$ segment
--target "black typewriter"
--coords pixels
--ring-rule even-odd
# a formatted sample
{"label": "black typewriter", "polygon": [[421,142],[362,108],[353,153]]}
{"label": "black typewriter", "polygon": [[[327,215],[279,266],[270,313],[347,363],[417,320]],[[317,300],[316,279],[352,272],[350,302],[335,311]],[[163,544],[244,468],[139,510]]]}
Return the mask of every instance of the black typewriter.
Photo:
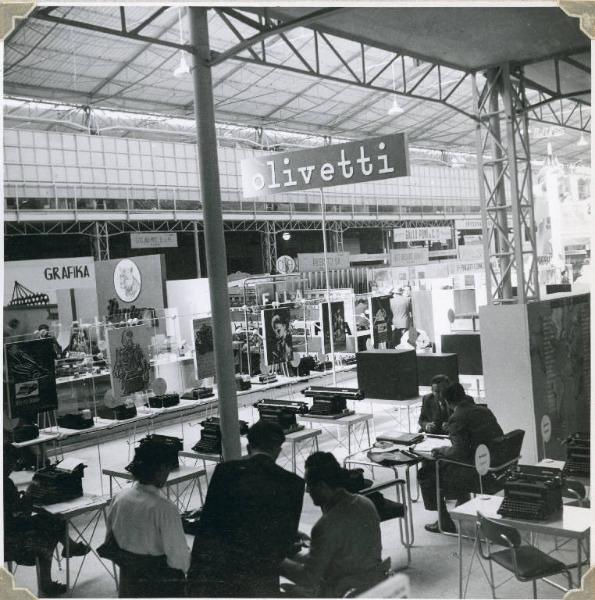
{"label": "black typewriter", "polygon": [[171,394],[166,394],[149,397],[148,401],[148,405],[152,408],[165,408],[173,406],[178,405],[180,401],[180,398],[178,394],[173,393]]}
{"label": "black typewriter", "polygon": [[590,433],[582,433],[578,432],[570,436],[563,442],[566,446],[566,461],[563,470],[563,474],[570,477],[574,476],[588,478],[590,477]]}
{"label": "black typewriter", "polygon": [[238,391],[245,391],[251,389],[252,385],[251,382],[250,377],[246,375],[242,375],[238,374],[235,378],[236,383],[236,387]]}
{"label": "black typewriter", "polygon": [[516,469],[510,472],[504,483],[505,497],[497,513],[508,519],[536,521],[545,521],[562,512],[562,475],[561,470],[547,467],[522,465],[518,465]]}
{"label": "black typewriter", "polygon": [[87,429],[93,427],[94,423],[93,418],[84,418],[82,413],[70,413],[57,417],[57,422],[58,426],[68,429],[77,430],[82,430]]}
{"label": "black typewriter", "polygon": [[187,391],[181,396],[182,399],[191,400],[195,400],[202,399],[214,396],[212,388],[208,387],[197,387]]}
{"label": "black typewriter", "polygon": [[[222,450],[222,438],[220,428],[220,421],[219,417],[210,417],[201,422],[202,431],[200,440],[191,449],[197,452],[211,454],[221,454]],[[242,420],[239,421],[240,429],[240,435],[245,435],[248,430],[248,423]]]}
{"label": "black typewriter", "polygon": [[354,411],[348,410],[346,404],[347,400],[360,400],[364,398],[364,394],[361,390],[354,388],[346,388],[315,386],[311,386],[301,391],[305,396],[312,398],[313,403],[309,411],[310,415],[332,418],[337,418],[349,415],[354,414]]}
{"label": "black typewriter", "polygon": [[14,443],[20,443],[28,441],[35,439],[39,437],[39,427],[34,424],[25,424],[20,426],[16,427],[12,430],[12,439]]}
{"label": "black typewriter", "polygon": [[[157,445],[161,448],[161,452],[166,458],[166,463],[171,469],[175,469],[179,468],[178,452],[183,450],[183,442],[179,437],[156,434],[150,434],[139,440],[139,447],[149,443],[153,445]],[[128,470],[128,465],[125,469]]]}
{"label": "black typewriter", "polygon": [[305,427],[297,423],[296,418],[296,414],[304,414],[308,413],[308,407],[307,403],[298,401],[270,399],[263,399],[252,405],[259,410],[259,417],[261,420],[271,422],[279,425],[286,434],[301,430]]}
{"label": "black typewriter", "polygon": [[109,407],[97,407],[97,416],[106,419],[124,420],[136,417],[137,415],[137,410],[134,404],[128,406],[123,404],[113,408]]}
{"label": "black typewriter", "polygon": [[41,505],[53,504],[68,501],[79,497],[83,495],[82,480],[86,466],[81,463],[72,469],[64,469],[59,467],[59,463],[44,467],[36,472],[33,477],[34,484],[28,488],[28,494],[34,504]]}

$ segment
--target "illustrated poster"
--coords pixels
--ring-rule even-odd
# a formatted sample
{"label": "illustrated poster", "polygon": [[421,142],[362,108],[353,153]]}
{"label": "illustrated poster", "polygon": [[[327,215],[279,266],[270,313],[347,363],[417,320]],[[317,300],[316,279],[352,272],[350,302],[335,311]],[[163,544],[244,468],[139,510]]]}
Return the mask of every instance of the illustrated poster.
{"label": "illustrated poster", "polygon": [[195,362],[197,377],[199,381],[206,378],[215,376],[215,362],[213,336],[213,332],[211,318],[198,318],[193,320],[194,345],[195,351]]}
{"label": "illustrated poster", "polygon": [[54,360],[55,356],[52,339],[40,339],[5,344],[6,367],[5,372],[5,386],[11,416],[28,416],[38,413],[57,409],[57,398]]}
{"label": "illustrated poster", "polygon": [[265,359],[268,365],[283,363],[292,360],[293,356],[293,345],[290,327],[290,308],[272,308],[261,311],[262,328],[264,333]]}
{"label": "illustrated poster", "polygon": [[389,341],[392,340],[392,312],[390,308],[390,296],[371,297],[372,329],[374,348],[386,348]]}
{"label": "illustrated poster", "polygon": [[[330,302],[332,321],[333,342],[334,352],[342,352],[346,351],[345,309],[344,302],[340,301]],[[323,334],[323,350],[326,354],[331,352],[331,348],[329,330],[328,307],[328,303],[321,303],[320,308],[322,315],[321,319]]]}
{"label": "illustrated poster", "polygon": [[111,382],[114,398],[121,398],[137,392],[145,391],[149,388],[150,373],[149,350],[151,335],[150,325],[139,325],[130,327],[109,329],[108,334],[108,353],[111,366]]}

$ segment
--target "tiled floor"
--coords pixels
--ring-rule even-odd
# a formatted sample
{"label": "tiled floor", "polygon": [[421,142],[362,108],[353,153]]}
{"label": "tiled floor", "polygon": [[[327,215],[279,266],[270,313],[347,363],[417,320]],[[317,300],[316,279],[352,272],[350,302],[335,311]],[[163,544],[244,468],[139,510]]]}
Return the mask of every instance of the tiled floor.
{"label": "tiled floor", "polygon": [[[428,598],[458,598],[458,563],[457,538],[427,533],[423,528],[424,524],[435,520],[435,513],[426,512],[421,501],[413,504],[412,510],[415,533],[415,544],[411,551],[412,558],[411,565],[404,572],[410,577],[411,597]],[[110,465],[125,466],[131,456],[135,440],[125,438],[69,452],[88,465],[83,482],[85,493],[108,494],[108,479],[101,475],[101,468]],[[89,555],[83,560],[77,557],[71,561],[74,577],[80,567],[80,575],[72,595],[76,597],[95,598],[116,597],[117,593],[113,581],[94,555]],[[364,401],[352,404],[357,412],[374,413],[371,429],[372,442],[376,434],[396,431],[398,427],[394,411],[388,404]],[[393,570],[406,568],[406,553],[400,541],[397,521],[382,523],[383,555],[391,558]],[[185,450],[189,450],[199,439],[198,419],[161,428],[157,432],[183,437]],[[476,558],[472,565],[472,577],[467,592],[467,597],[488,598],[492,596],[481,566]],[[531,596],[531,584],[512,580],[503,584],[498,593],[498,597],[523,598]],[[300,528],[307,533],[321,514],[306,494]],[[341,462],[348,453],[328,432],[324,431],[319,437],[320,449],[333,452]],[[34,568],[20,566],[16,571],[16,584],[36,591]],[[563,592],[541,582],[538,587],[540,598],[562,598]],[[249,407],[240,409],[240,418],[252,423],[257,416],[256,411]],[[92,541],[95,548],[104,538],[104,523],[99,522]],[[557,556],[569,563],[574,559],[573,547],[569,544]],[[195,486],[189,500],[190,507],[201,505],[199,495]],[[387,469],[374,469],[374,476],[378,481],[391,475]],[[64,562],[59,567],[55,566],[54,578],[64,580]],[[496,581],[505,581],[509,575],[504,571],[495,568]],[[467,570],[472,546],[467,540],[464,544]],[[417,413],[411,413],[411,427],[415,430]],[[84,519],[78,516],[74,521],[77,526],[84,527]],[[540,544],[546,548],[551,547],[551,540],[543,539]],[[303,467],[304,456],[298,459],[298,473]],[[412,469],[413,479],[411,487],[415,487],[415,469]],[[206,480],[201,478],[202,488],[206,489]],[[354,384],[346,379],[340,385]],[[563,579],[556,577],[556,581],[563,583]]]}

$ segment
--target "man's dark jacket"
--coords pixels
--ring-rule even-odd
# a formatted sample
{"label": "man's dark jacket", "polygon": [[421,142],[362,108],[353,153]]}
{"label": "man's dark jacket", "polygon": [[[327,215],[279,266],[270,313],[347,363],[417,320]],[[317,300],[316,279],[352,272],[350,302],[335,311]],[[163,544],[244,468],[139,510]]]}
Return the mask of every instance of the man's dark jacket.
{"label": "man's dark jacket", "polygon": [[430,393],[422,397],[422,406],[418,423],[420,427],[420,431],[425,431],[428,423],[431,422],[438,424],[438,429],[435,433],[440,434],[445,433],[442,429],[442,424],[448,421],[452,413],[448,408],[445,401],[440,402],[434,393]]}
{"label": "man's dark jacket", "polygon": [[189,596],[194,597],[271,597],[279,594],[279,569],[281,561],[289,554],[296,539],[304,495],[304,480],[276,465],[271,457],[259,453],[247,458],[218,464],[211,479],[193,547],[189,575]]}

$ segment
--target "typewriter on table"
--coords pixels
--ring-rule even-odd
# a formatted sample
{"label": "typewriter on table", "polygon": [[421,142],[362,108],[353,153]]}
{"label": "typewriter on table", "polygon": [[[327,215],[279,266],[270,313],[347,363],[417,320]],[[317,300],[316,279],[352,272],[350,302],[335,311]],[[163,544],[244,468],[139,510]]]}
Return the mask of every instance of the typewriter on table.
{"label": "typewriter on table", "polygon": [[89,410],[84,412],[70,413],[57,417],[57,422],[58,426],[66,429],[79,430],[87,429],[93,427],[94,422]]}
{"label": "typewriter on table", "polygon": [[12,431],[12,441],[15,443],[20,443],[28,441],[35,439],[39,437],[39,427],[35,424],[25,424],[15,427]]}
{"label": "typewriter on table", "polygon": [[[210,417],[201,422],[202,431],[200,440],[191,448],[196,452],[211,454],[221,454],[222,450],[222,438],[220,428],[220,421],[219,417]],[[242,420],[239,421],[240,429],[240,435],[245,435],[248,430],[248,423]]]}
{"label": "typewriter on table", "polygon": [[570,477],[590,477],[590,433],[575,433],[567,438],[563,443],[566,445],[566,451],[567,455],[565,464],[563,470],[564,475]]}
{"label": "typewriter on table", "polygon": [[360,400],[364,398],[362,390],[351,388],[343,388],[316,386],[311,386],[301,391],[307,397],[311,397],[314,404],[310,407],[309,414],[316,416],[333,419],[354,414],[354,411],[348,410],[346,404],[347,400]]}
{"label": "typewriter on table", "polygon": [[182,399],[191,400],[195,400],[208,398],[214,396],[212,388],[208,387],[197,387],[187,391],[181,396]]}
{"label": "typewriter on table", "polygon": [[33,483],[28,489],[28,494],[34,504],[41,505],[53,504],[68,501],[79,497],[83,495],[82,480],[86,466],[82,463],[72,464],[64,462],[47,466],[37,471],[33,477]]}
{"label": "typewriter on table", "polygon": [[309,411],[307,403],[298,401],[269,399],[263,399],[252,405],[259,410],[259,419],[277,424],[283,429],[284,433],[292,433],[304,429],[304,426],[297,423],[296,418],[296,414],[305,414]]}
{"label": "typewriter on table", "polygon": [[275,373],[271,372],[272,373],[264,374],[260,374],[258,379],[259,383],[264,384],[273,383],[277,381],[277,377]]}
{"label": "typewriter on table", "polygon": [[499,514],[506,518],[534,521],[545,521],[562,512],[562,474],[561,470],[549,467],[518,465],[515,470],[511,471],[504,482],[505,497],[498,511]]}
{"label": "typewriter on table", "polygon": [[97,407],[97,416],[101,418],[113,420],[124,420],[136,417],[137,415],[137,410],[135,405],[131,403],[130,405],[122,404],[112,408],[110,407]]}
{"label": "typewriter on table", "polygon": [[148,405],[152,408],[165,408],[173,406],[178,405],[180,401],[180,398],[178,394],[173,393],[171,394],[166,394],[149,397],[148,401]]}
{"label": "typewriter on table", "polygon": [[[157,434],[150,434],[139,440],[139,447],[140,447],[148,443],[160,447],[160,451],[166,458],[166,464],[172,469],[178,469],[179,467],[178,452],[183,450],[183,443],[181,439],[174,436],[170,436]],[[125,468],[128,470],[130,465]]]}
{"label": "typewriter on table", "polygon": [[250,378],[248,375],[237,374],[235,377],[237,391],[243,391],[251,389],[252,386]]}

